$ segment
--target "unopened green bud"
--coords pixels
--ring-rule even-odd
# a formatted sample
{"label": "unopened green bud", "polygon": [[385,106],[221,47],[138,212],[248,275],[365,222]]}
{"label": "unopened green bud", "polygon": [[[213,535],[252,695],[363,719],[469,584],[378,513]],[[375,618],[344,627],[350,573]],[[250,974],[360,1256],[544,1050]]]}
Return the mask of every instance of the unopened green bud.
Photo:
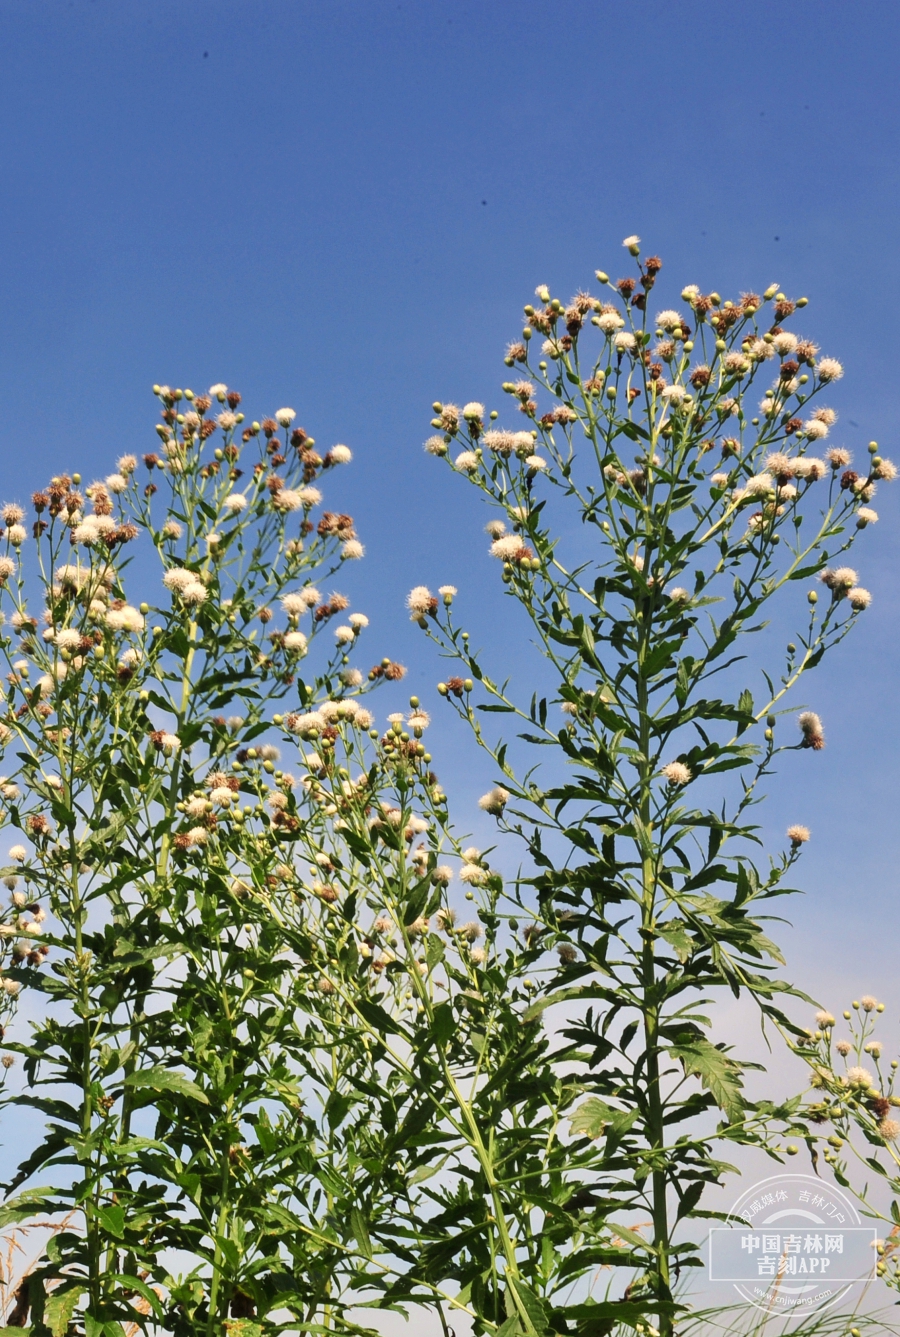
{"label": "unopened green bud", "polygon": [[808,298],[804,296],[796,300],[796,308],[802,308],[808,305]]}
{"label": "unopened green bud", "polygon": [[815,605],[818,600],[818,594],[816,590],[812,590],[808,592],[807,598],[810,605]]}
{"label": "unopened green bud", "polygon": [[464,690],[467,692],[472,692],[474,684],[472,679],[468,678],[464,680]]}
{"label": "unopened green bud", "polygon": [[448,695],[449,690],[447,684],[443,682],[439,682],[437,685],[437,690],[440,695],[444,697]]}
{"label": "unopened green bud", "polygon": [[766,289],[763,295],[766,300],[771,300],[778,290],[778,284],[773,284]]}
{"label": "unopened green bud", "polygon": [[609,284],[609,278],[607,274],[601,270],[595,270],[595,275],[598,281],[602,284]]}
{"label": "unopened green bud", "polygon": [[766,719],[766,723],[769,728],[774,728],[776,724],[776,716],[772,714],[768,714]]}
{"label": "unopened green bud", "polygon": [[795,1145],[789,1144],[785,1149],[787,1155],[792,1156],[798,1154],[799,1148]]}
{"label": "unopened green bud", "polygon": [[149,606],[146,602],[142,602],[139,606],[139,610],[142,615],[146,616],[149,612]]}

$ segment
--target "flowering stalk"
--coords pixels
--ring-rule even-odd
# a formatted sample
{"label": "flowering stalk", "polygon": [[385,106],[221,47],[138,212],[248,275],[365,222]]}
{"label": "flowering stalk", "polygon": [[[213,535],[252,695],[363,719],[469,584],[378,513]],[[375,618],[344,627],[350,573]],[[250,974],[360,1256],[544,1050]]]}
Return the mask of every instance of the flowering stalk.
{"label": "flowering stalk", "polygon": [[[606,1149],[577,1188],[588,1195],[579,1226],[624,1232],[630,1248],[618,1261],[635,1271],[621,1299],[563,1305],[561,1281],[588,1277],[592,1258],[547,1270],[537,1292],[564,1319],[630,1322],[630,1304],[639,1303],[670,1333],[679,1278],[697,1259],[680,1223],[706,1214],[702,1191],[725,1173],[717,1142],[752,1143],[778,1157],[783,1132],[796,1128],[797,1101],[779,1109],[746,1100],[742,1061],[709,1037],[701,1004],[716,987],[748,992],[778,1028],[795,1031],[777,1001],[798,991],[772,974],[782,956],[763,928],[766,902],[789,891],[784,881],[809,833],[800,824],[790,827],[787,847],[761,871],[749,856],[759,838],[750,819],[760,783],[781,751],[824,747],[822,722],[812,710],[801,713],[796,743],[779,731],[786,693],[842,639],[871,598],[848,565],[831,565],[878,516],[870,507],[878,482],[897,473],[872,442],[867,465],[857,472],[843,446],[815,453],[838,417],[818,399],[843,374],[840,363],[785,327],[800,307],[776,288],[728,302],[689,285],[682,306],[648,320],[648,299],[663,265],[628,238],[637,274],[613,284],[598,270],[599,296],[584,290],[564,305],[543,286],[505,360],[524,374],[502,388],[527,422],[518,430],[500,429],[481,403],[437,404],[427,449],[475,485],[498,512],[487,528],[506,590],[527,612],[546,663],[541,687],[525,705],[489,675],[454,618],[455,588],[415,588],[408,598],[410,614],[459,668],[438,687],[491,759],[498,783],[481,805],[526,846],[532,868],[512,883],[506,915],[513,932],[527,915],[537,984],[528,1019],[548,1015],[558,1036],[550,1068],[571,1075],[587,1097],[568,1120],[575,1150],[605,1136]],[[807,612],[780,665],[761,665],[762,690],[732,687],[743,656],[736,642],[766,626],[765,605],[818,576],[826,594],[808,586]],[[480,717],[485,712],[510,715],[525,745],[487,740]],[[527,747],[552,748],[561,765],[525,769]],[[540,1233],[548,1219],[546,1205],[522,1191]],[[718,1108],[716,1134],[699,1131],[697,1119]],[[626,1224],[636,1211],[652,1221],[646,1235]],[[548,718],[554,705],[564,713],[562,726]],[[533,337],[545,337],[535,366]],[[748,406],[763,381],[758,410]],[[582,535],[571,560],[564,549]]]}
{"label": "flowering stalk", "polygon": [[[320,596],[310,578],[330,579],[343,563],[363,555],[349,515],[323,511],[316,480],[351,455],[342,445],[321,456],[288,409],[245,427],[238,394],[218,385],[202,397],[160,386],[160,451],[143,456],[149,480],[139,484],[137,457],[123,455],[114,474],[82,490],[79,475],[59,476],[35,496],[31,542],[19,505],[4,506],[0,584],[10,629],[0,640],[9,670],[0,730],[11,773],[0,782],[3,822],[20,833],[3,873],[13,901],[2,922],[4,1020],[22,986],[43,992],[48,1006],[26,1039],[6,1033],[4,1071],[21,1054],[26,1085],[5,1099],[48,1115],[50,1122],[13,1177],[4,1219],[24,1222],[58,1212],[69,1221],[28,1280],[31,1317],[60,1336],[77,1320],[95,1332],[162,1323],[175,1333],[222,1333],[227,1319],[265,1313],[289,1264],[281,1244],[280,1202],[307,1193],[318,1169],[304,1153],[317,1125],[304,1113],[294,1055],[300,1025],[272,917],[248,916],[238,871],[261,863],[263,851],[297,824],[285,815],[287,780],[279,773],[281,809],[265,782],[275,772],[272,709],[285,696],[307,711],[323,696],[364,712],[355,698],[404,670],[388,659],[366,673],[350,664],[368,620],[354,613],[337,627],[323,667],[307,680],[299,673],[307,654],[349,606],[344,595]],[[162,1258],[167,1248],[194,1258],[185,1276],[171,1276]],[[311,1276],[310,1250],[300,1241],[293,1252],[297,1274]],[[53,1187],[34,1187],[37,1174],[49,1174]]]}

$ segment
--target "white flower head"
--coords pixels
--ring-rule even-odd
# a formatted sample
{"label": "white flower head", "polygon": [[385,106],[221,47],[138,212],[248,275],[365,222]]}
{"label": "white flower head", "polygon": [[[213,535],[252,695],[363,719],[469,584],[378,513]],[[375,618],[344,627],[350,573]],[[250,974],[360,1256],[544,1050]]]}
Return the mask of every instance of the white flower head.
{"label": "white flower head", "polygon": [[297,415],[294,409],[285,407],[277,410],[274,416],[279,425],[286,429]]}

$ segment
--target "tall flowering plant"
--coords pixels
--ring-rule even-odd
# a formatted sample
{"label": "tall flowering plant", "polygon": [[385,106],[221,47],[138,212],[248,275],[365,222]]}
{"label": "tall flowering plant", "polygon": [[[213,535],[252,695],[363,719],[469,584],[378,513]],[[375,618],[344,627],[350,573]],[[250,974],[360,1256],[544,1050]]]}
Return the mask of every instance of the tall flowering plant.
{"label": "tall flowering plant", "polygon": [[[828,444],[838,414],[823,401],[844,370],[794,326],[806,303],[771,287],[728,300],[689,284],[679,306],[651,312],[662,260],[641,257],[638,237],[625,241],[634,273],[612,284],[605,273],[565,304],[542,285],[505,362],[517,375],[502,388],[520,423],[506,427],[480,403],[437,404],[426,450],[479,490],[496,513],[486,527],[501,582],[529,620],[545,662],[539,691],[520,700],[493,676],[455,617],[454,591],[412,590],[409,613],[455,665],[437,691],[468,725],[493,766],[496,784],[480,804],[527,852],[526,870],[508,882],[494,911],[530,972],[530,997],[517,1005],[524,1027],[544,1019],[545,1069],[561,1084],[558,1129],[571,1160],[550,1190],[537,1156],[516,1171],[515,1203],[495,1212],[493,1229],[514,1239],[516,1266],[530,1290],[533,1323],[600,1333],[635,1321],[635,1305],[668,1335],[677,1309],[676,1289],[699,1254],[691,1223],[711,1213],[705,1190],[727,1174],[727,1148],[750,1143],[777,1157],[797,1150],[780,1138],[803,1127],[796,1100],[780,1109],[746,1098],[743,1060],[711,1030],[708,1009],[718,990],[749,996],[776,1027],[795,1032],[780,1000],[796,991],[774,973],[782,958],[766,924],[810,832],[798,822],[762,866],[753,809],[779,753],[824,747],[823,723],[811,709],[785,719],[790,689],[845,637],[870,599],[845,554],[878,516],[871,504],[879,484],[897,473],[873,441],[856,464],[845,446]],[[796,633],[781,654],[758,636],[776,604],[795,619]],[[598,1297],[589,1278],[600,1263],[625,1279]],[[487,718],[506,716],[518,735],[502,743],[488,736]],[[515,1138],[524,1108],[510,1095],[500,1123]],[[562,1288],[581,1281],[574,1302]]]}
{"label": "tall flowering plant", "polygon": [[[322,509],[321,478],[351,458],[345,445],[320,454],[289,408],[252,425],[239,410],[240,395],[219,384],[202,396],[160,385],[156,451],[122,457],[111,475],[84,488],[78,474],[56,476],[32,498],[32,519],[18,503],[4,505],[0,578],[7,680],[0,712],[2,822],[12,838],[2,876],[11,898],[0,925],[5,1073],[20,1059],[23,1083],[6,1088],[5,1102],[47,1118],[19,1126],[26,1149],[2,1209],[4,1223],[54,1222],[44,1254],[19,1288],[10,1323],[114,1337],[139,1325],[181,1333],[221,1333],[228,1322],[262,1331],[272,1311],[313,1324],[342,1313],[341,1275],[369,1235],[362,1209],[346,1197],[364,1161],[359,1139],[373,1136],[351,1095],[359,1083],[375,1081],[374,1059],[363,1046],[338,1052],[328,1025],[328,940],[320,933],[320,914],[334,899],[337,823],[318,776],[332,777],[338,740],[364,738],[374,719],[362,702],[369,690],[406,672],[391,659],[356,667],[368,619],[339,594],[315,588],[364,554],[349,515]],[[295,749],[300,734],[319,740],[298,776],[279,766],[279,748]],[[415,746],[408,762],[434,807],[442,796]],[[367,810],[379,804],[377,771],[352,782]],[[27,1028],[14,1015],[23,989],[43,998]]]}

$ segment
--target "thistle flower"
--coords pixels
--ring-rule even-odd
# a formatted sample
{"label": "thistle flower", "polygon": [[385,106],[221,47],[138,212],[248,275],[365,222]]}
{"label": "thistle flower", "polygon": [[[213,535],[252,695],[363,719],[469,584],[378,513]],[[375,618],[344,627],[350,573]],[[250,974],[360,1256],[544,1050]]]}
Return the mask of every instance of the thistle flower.
{"label": "thistle flower", "polygon": [[471,474],[477,470],[479,463],[478,457],[474,452],[468,451],[462,451],[456,458],[455,462],[455,467],[462,472]]}
{"label": "thistle flower", "polygon": [[598,316],[593,319],[595,323],[605,334],[610,334],[622,329],[625,325],[625,321],[617,311],[614,309],[605,310]]}
{"label": "thistle flower", "polygon": [[836,1023],[835,1017],[827,1011],[823,1010],[818,1010],[815,1015],[815,1019],[818,1026],[824,1029],[831,1029]]}
{"label": "thistle flower", "polygon": [[877,1059],[880,1057],[883,1048],[883,1044],[881,1040],[872,1039],[865,1044],[864,1051]]}
{"label": "thistle flower", "polygon": [[843,366],[837,359],[831,358],[822,358],[816,369],[820,381],[827,382],[832,382],[840,379],[843,375]]}
{"label": "thistle flower", "polygon": [[282,408],[277,410],[274,416],[277,422],[281,427],[285,428],[289,426],[296,416],[296,412],[291,408]]}
{"label": "thistle flower", "polygon": [[844,448],[833,447],[826,451],[826,459],[834,470],[845,467],[852,462],[852,457],[850,452]]}
{"label": "thistle flower", "polygon": [[797,824],[788,827],[786,835],[796,849],[802,844],[808,842],[811,834],[808,828],[802,825]]}
{"label": "thistle flower", "polygon": [[683,786],[690,782],[692,775],[688,767],[679,761],[673,761],[662,767],[660,774],[664,775],[671,786]]}
{"label": "thistle flower", "polygon": [[[352,643],[355,638],[354,630],[351,626],[341,625],[335,628],[334,635],[339,645],[344,645]],[[292,633],[292,635],[300,635],[300,633]]]}
{"label": "thistle flower", "polygon": [[807,711],[800,714],[798,718],[798,725],[803,736],[801,746],[820,751],[825,745],[823,729],[820,718],[815,712]]}
{"label": "thistle flower", "polygon": [[890,460],[883,459],[873,467],[873,473],[876,478],[886,481],[893,481],[897,475],[897,466]]}
{"label": "thistle flower", "polygon": [[342,545],[341,552],[341,556],[343,560],[358,560],[362,558],[365,552],[364,545],[359,541],[355,539],[349,539]]}
{"label": "thistle flower", "polygon": [[864,1068],[860,1066],[853,1066],[848,1068],[846,1076],[851,1085],[862,1087],[871,1087],[874,1082],[872,1075]]}
{"label": "thistle flower", "polygon": [[436,434],[429,437],[425,442],[423,447],[426,452],[432,455],[439,457],[445,456],[448,452],[448,446],[444,439],[441,435]]}
{"label": "thistle flower", "polygon": [[350,625],[358,631],[361,630],[369,625],[369,619],[364,613],[351,613],[348,619]]}
{"label": "thistle flower", "polygon": [[239,513],[245,509],[247,505],[247,499],[242,493],[233,493],[228,495],[222,503],[224,508],[233,514]]}
{"label": "thistle flower", "polygon": [[489,875],[488,870],[475,863],[464,863],[459,873],[459,880],[465,884],[475,886],[482,886],[487,883]]}
{"label": "thistle flower", "polygon": [[473,421],[483,419],[485,412],[485,408],[484,404],[474,401],[468,403],[463,407],[462,414],[463,418],[468,421]]}
{"label": "thistle flower", "polygon": [[442,597],[445,603],[449,604],[458,592],[457,587],[450,585],[443,585],[439,587],[438,592]]}
{"label": "thistle flower", "polygon": [[499,519],[492,519],[484,527],[485,531],[493,540],[501,537],[506,533],[507,527],[504,521]]}
{"label": "thistle flower", "polygon": [[629,249],[639,244],[641,239],[637,234],[625,238],[622,242],[622,246],[627,249]]}
{"label": "thistle flower", "polygon": [[896,1140],[900,1133],[900,1123],[893,1119],[884,1117],[878,1125],[878,1131],[886,1142]]}
{"label": "thistle flower", "polygon": [[283,646],[288,652],[302,655],[307,651],[307,637],[301,632],[297,630],[293,630],[284,634],[282,641]]}
{"label": "thistle flower", "polygon": [[669,332],[681,328],[681,317],[679,313],[673,310],[666,309],[658,314],[656,320],[656,325],[660,328]]}
{"label": "thistle flower", "polygon": [[811,418],[803,424],[803,430],[807,438],[811,440],[815,440],[822,439],[828,435],[828,425],[820,420],[815,418]]}
{"label": "thistle flower", "polygon": [[478,806],[484,811],[492,815],[501,816],[510,797],[509,791],[501,786],[497,786],[478,800]]}
{"label": "thistle flower", "polygon": [[446,865],[437,865],[433,870],[431,876],[432,882],[436,885],[447,886],[452,880],[453,876],[453,872],[452,868]]}
{"label": "thistle flower", "polygon": [[860,1000],[860,1006],[866,1013],[870,1013],[874,1011],[878,1008],[878,1000],[874,996],[868,995],[863,995]]}
{"label": "thistle flower", "polygon": [[15,862],[25,862],[27,855],[25,847],[17,843],[9,849],[9,858]]}
{"label": "thistle flower", "polygon": [[352,452],[345,444],[338,444],[331,448],[328,455],[333,464],[346,464],[352,461]]}
{"label": "thistle flower", "polygon": [[513,559],[522,549],[523,545],[519,535],[504,535],[494,540],[489,549],[490,555],[505,561]]}
{"label": "thistle flower", "polygon": [[0,511],[4,523],[8,526],[16,525],[24,519],[25,513],[24,509],[17,504],[6,503]]}
{"label": "thistle flower", "polygon": [[623,331],[616,334],[613,341],[615,347],[622,352],[631,351],[636,347],[636,338],[631,332]]}
{"label": "thistle flower", "polygon": [[856,571],[848,567],[841,567],[835,569],[827,568],[821,572],[819,578],[832,592],[834,598],[838,599],[846,597],[850,588],[854,586],[858,579]]}
{"label": "thistle flower", "polygon": [[865,609],[870,605],[872,598],[871,592],[861,587],[853,587],[847,593],[848,602],[855,611],[861,611]]}
{"label": "thistle flower", "polygon": [[17,547],[24,543],[27,537],[27,532],[21,524],[16,524],[9,527],[7,531],[7,536],[9,541],[13,546]]}
{"label": "thistle flower", "polygon": [[427,615],[433,608],[433,597],[430,590],[424,586],[416,586],[410,592],[406,601],[412,620],[417,620]]}
{"label": "thistle flower", "polygon": [[852,1046],[847,1040],[838,1040],[835,1044],[835,1049],[841,1056],[846,1057],[851,1052]]}
{"label": "thistle flower", "polygon": [[483,441],[484,446],[495,453],[504,456],[508,456],[516,450],[516,434],[507,430],[489,430],[484,434]]}
{"label": "thistle flower", "polygon": [[431,717],[425,710],[418,709],[409,715],[406,721],[407,727],[415,731],[423,731],[429,727],[431,722]]}
{"label": "thistle flower", "polygon": [[857,528],[863,528],[868,524],[878,522],[878,514],[872,508],[862,507],[857,511]]}
{"label": "thistle flower", "polygon": [[799,339],[794,333],[783,331],[773,337],[772,346],[779,355],[786,356],[796,351],[799,343]]}
{"label": "thistle flower", "polygon": [[710,477],[710,485],[719,488],[723,488],[727,486],[729,479],[729,475],[721,472],[717,472]]}
{"label": "thistle flower", "polygon": [[532,454],[527,457],[524,462],[527,469],[533,473],[541,472],[548,467],[548,461],[536,454]]}
{"label": "thistle flower", "polygon": [[181,597],[184,603],[189,606],[196,606],[204,602],[207,597],[207,592],[204,586],[198,581],[192,581],[181,590]]}

